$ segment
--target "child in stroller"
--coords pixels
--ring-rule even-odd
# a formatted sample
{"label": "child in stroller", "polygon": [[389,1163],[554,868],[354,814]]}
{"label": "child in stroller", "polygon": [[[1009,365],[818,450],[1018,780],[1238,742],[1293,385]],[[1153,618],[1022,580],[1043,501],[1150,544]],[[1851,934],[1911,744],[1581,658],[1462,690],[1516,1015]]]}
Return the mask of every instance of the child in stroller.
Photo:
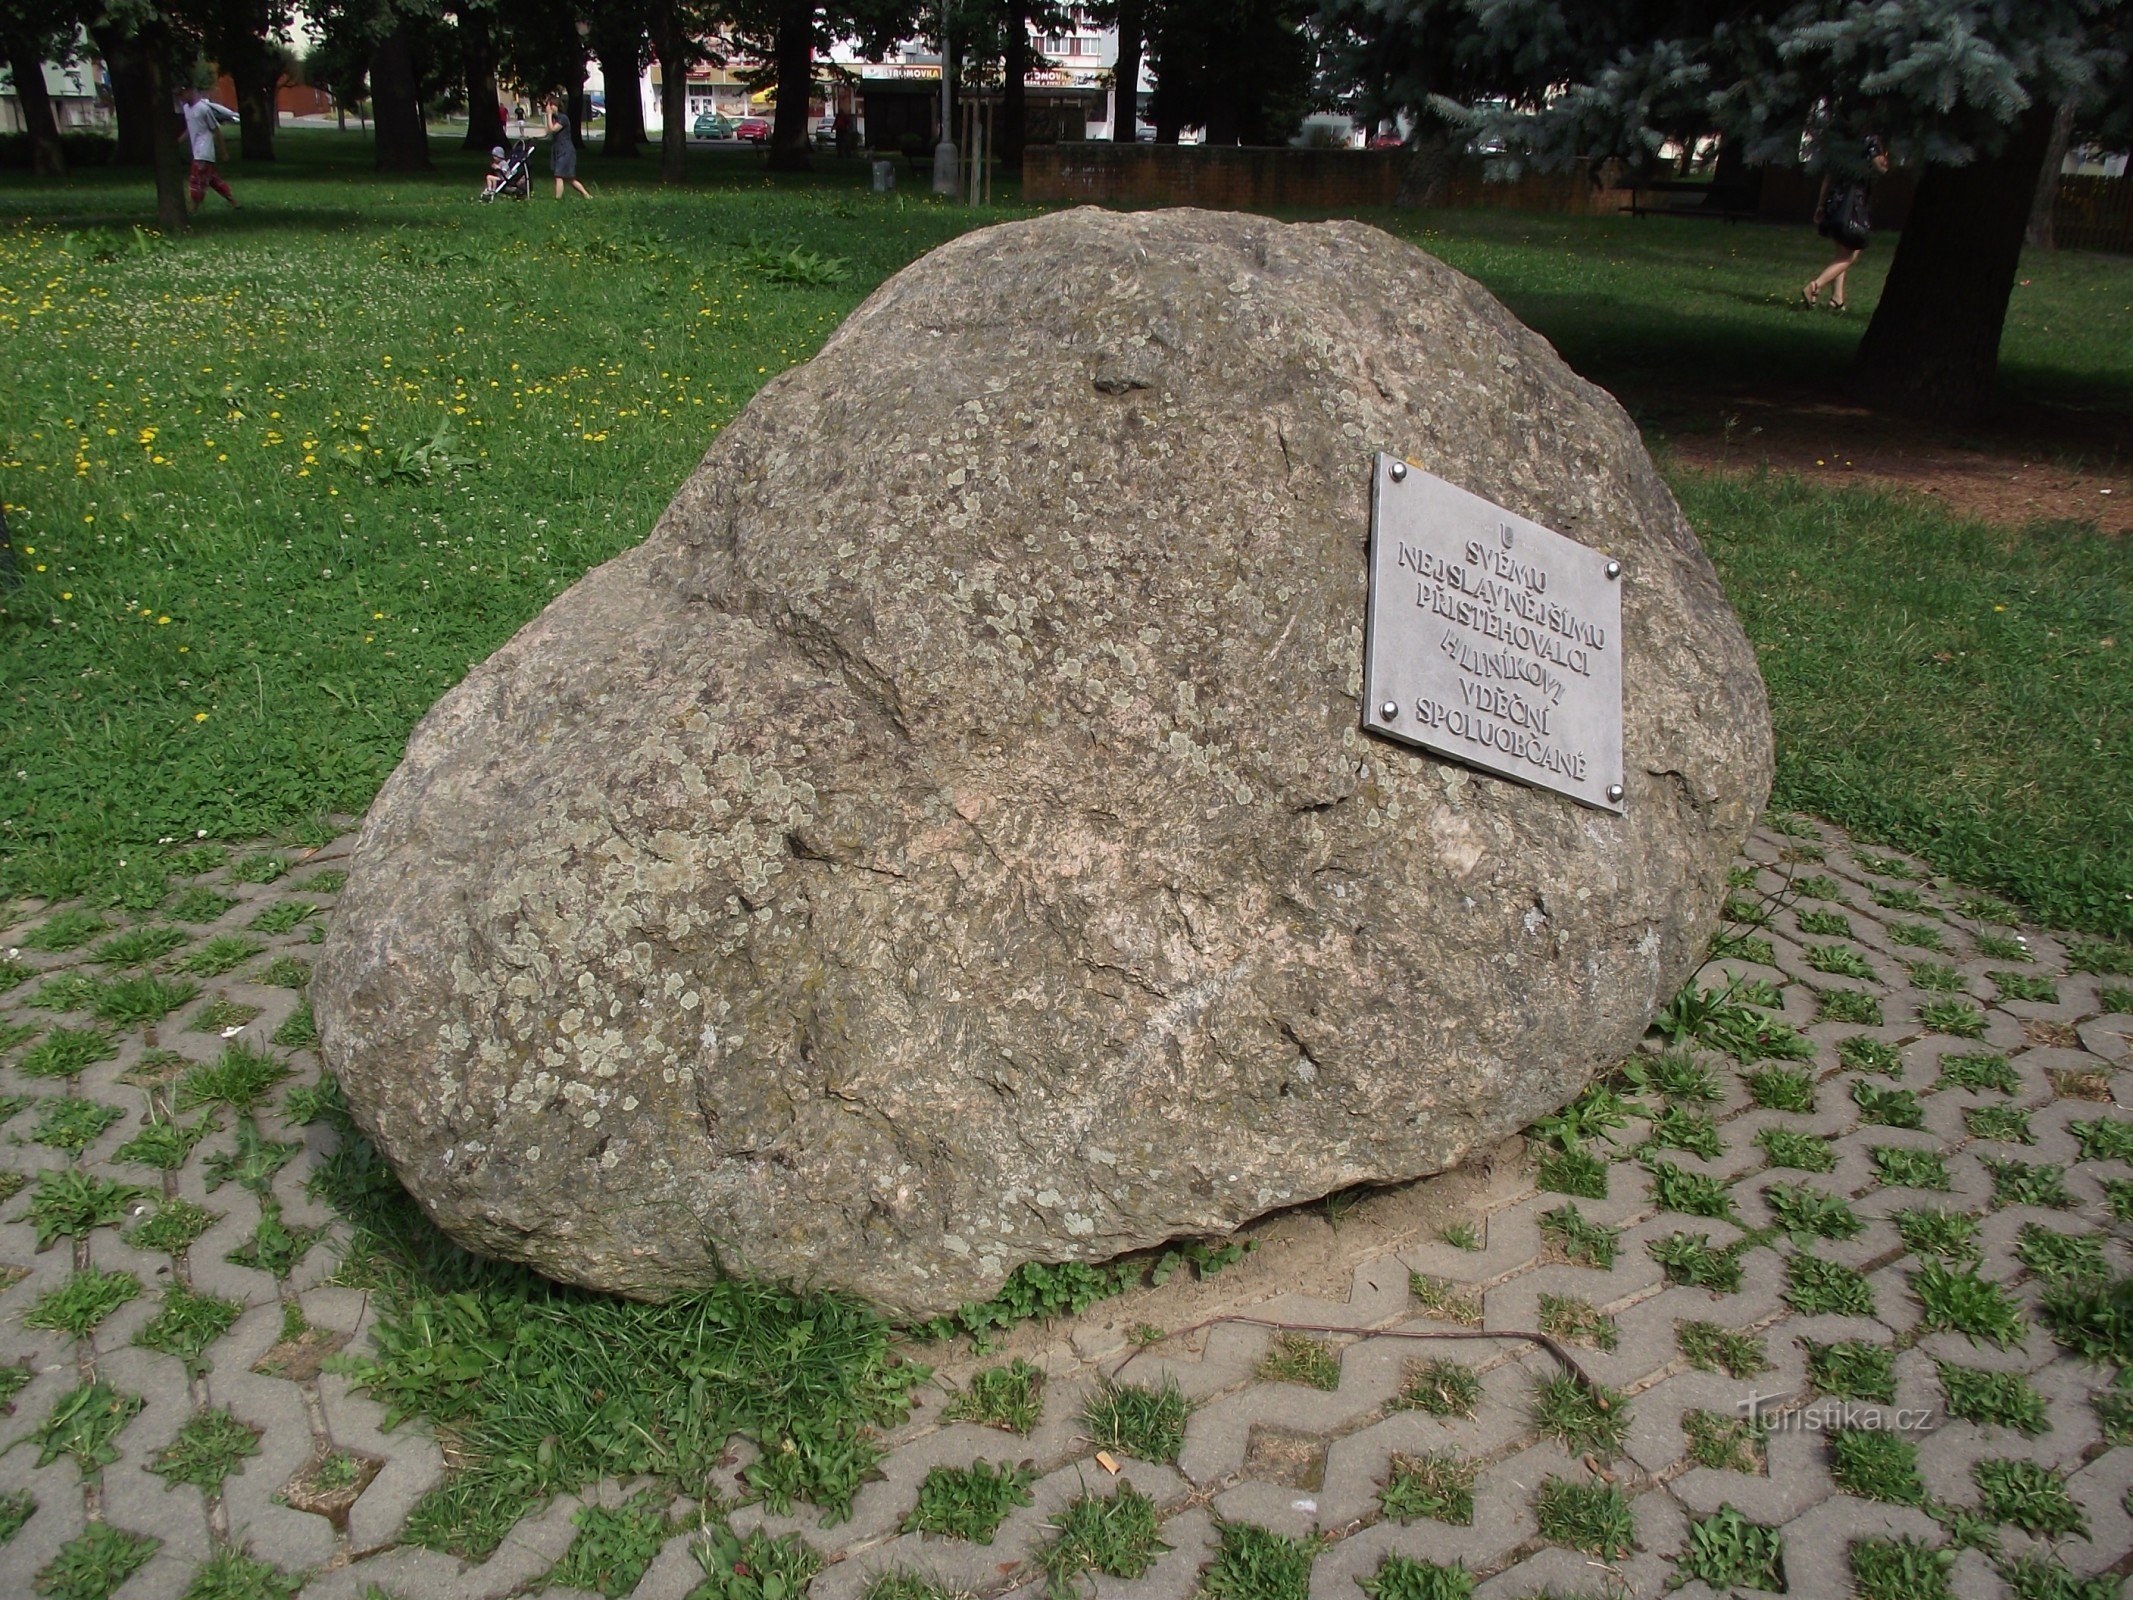
{"label": "child in stroller", "polygon": [[501,197],[525,200],[529,197],[531,145],[521,138],[507,149],[503,146],[493,147],[490,167],[479,199],[485,203]]}

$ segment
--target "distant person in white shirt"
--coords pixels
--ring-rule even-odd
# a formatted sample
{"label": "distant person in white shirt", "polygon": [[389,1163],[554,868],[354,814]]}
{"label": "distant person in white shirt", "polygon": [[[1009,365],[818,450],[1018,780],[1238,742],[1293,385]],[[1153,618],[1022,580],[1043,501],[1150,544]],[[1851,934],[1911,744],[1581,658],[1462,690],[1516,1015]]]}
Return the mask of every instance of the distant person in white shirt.
{"label": "distant person in white shirt", "polygon": [[212,188],[227,200],[233,208],[241,208],[216,167],[222,153],[220,122],[213,107],[199,90],[189,87],[182,92],[184,132],[179,141],[190,145],[191,163],[188,185],[189,209],[197,209],[203,202],[207,189]]}

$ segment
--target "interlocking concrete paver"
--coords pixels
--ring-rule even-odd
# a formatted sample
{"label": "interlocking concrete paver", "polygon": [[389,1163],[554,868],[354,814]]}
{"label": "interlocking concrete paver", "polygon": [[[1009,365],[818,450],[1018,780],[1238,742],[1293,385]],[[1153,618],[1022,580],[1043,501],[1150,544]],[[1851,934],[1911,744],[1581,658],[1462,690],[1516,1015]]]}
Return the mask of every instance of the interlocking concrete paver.
{"label": "interlocking concrete paver", "polygon": [[[1637,1115],[1602,1142],[1606,1195],[1595,1200],[1538,1189],[1538,1149],[1515,1139],[1478,1159],[1458,1198],[1425,1223],[1300,1214],[1270,1234],[1308,1273],[1257,1255],[1187,1298],[1143,1289],[1007,1343],[1047,1372],[1042,1419],[1027,1437],[944,1419],[953,1385],[1007,1355],[927,1351],[943,1370],[908,1420],[886,1433],[881,1471],[834,1529],[807,1505],[775,1518],[754,1504],[729,1511],[734,1528],[798,1534],[826,1558],[812,1600],[859,1600],[878,1573],[901,1566],[989,1600],[1044,1594],[1037,1560],[1065,1503],[1131,1481],[1157,1498],[1170,1548],[1141,1579],[1082,1578],[1095,1600],[1182,1600],[1195,1592],[1224,1516],[1331,1539],[1312,1572],[1313,1600],[1350,1600],[1388,1552],[1473,1565],[1488,1597],[1595,1588],[1657,1596],[1674,1578],[1689,1519],[1728,1505],[1783,1531],[1791,1593],[1848,1594],[1847,1541],[1876,1532],[1945,1538],[1922,1514],[1840,1494],[1830,1474],[1828,1435],[1806,1427],[1843,1409],[1807,1383],[1807,1340],[1863,1339],[1892,1351],[1896,1409],[1925,1416],[1921,1465],[1933,1494],[1974,1506],[1976,1460],[2016,1456],[2064,1471],[2092,1534],[2059,1547],[2077,1573],[2102,1570],[2133,1546],[2126,1496],[2133,1448],[2108,1444],[2089,1399],[2111,1373],[2070,1360],[2036,1315],[2047,1282],[2023,1260],[2024,1229],[2098,1238],[2109,1271],[2133,1270],[2133,1251],[2104,1180],[2133,1181],[2133,1164],[2086,1158],[2072,1123],[2128,1114],[2085,1093],[2133,1101],[2133,1017],[2099,1015],[2105,979],[2068,970],[2063,940],[2026,928],[2028,962],[1985,954],[1978,925],[1953,909],[1961,894],[1923,875],[1896,880],[1831,829],[1809,842],[1761,831],[1743,854],[1761,867],[1745,897],[1770,900],[1773,966],[1721,957],[1697,975],[1704,987],[1759,980],[1812,1050],[1813,1112],[1758,1109],[1743,1064],[1709,1053],[1716,1091],[1684,1105],[1717,1129],[1717,1153],[1647,1148],[1664,1096],[1639,1089]],[[413,1424],[387,1430],[383,1406],[339,1373],[254,1371],[284,1332],[284,1296],[310,1326],[365,1350],[381,1308],[375,1292],[329,1284],[347,1227],[308,1186],[339,1140],[325,1123],[290,1129],[289,1093],[316,1078],[316,1054],[273,1044],[302,992],[262,980],[270,960],[314,958],[309,932],[334,900],[308,882],[352,847],[348,834],[269,885],[201,880],[237,902],[196,943],[299,898],[323,908],[153,1030],[124,1032],[74,1088],[125,1113],[81,1158],[87,1167],[220,1214],[180,1263],[97,1228],[87,1258],[139,1278],[145,1291],[98,1328],[93,1356],[107,1380],[146,1399],[98,1486],[101,1515],[165,1541],[122,1600],[155,1600],[180,1592],[208,1548],[208,1503],[147,1469],[197,1403],[180,1362],[131,1343],[178,1279],[247,1308],[210,1350],[197,1395],[261,1429],[260,1451],[224,1483],[230,1532],[287,1570],[310,1569],[316,1600],[355,1600],[373,1584],[413,1600],[494,1600],[536,1584],[572,1539],[572,1495],[537,1504],[487,1560],[471,1563],[401,1544],[410,1510],[448,1474],[440,1443]],[[1584,1479],[1588,1466],[1536,1432],[1533,1387],[1560,1368],[1542,1348],[1506,1338],[1403,1340],[1395,1332],[1467,1333],[1410,1295],[1409,1272],[1453,1284],[1479,1302],[1484,1330],[1531,1330],[1548,1295],[1581,1300],[1613,1317],[1614,1349],[1572,1347],[1581,1371],[1628,1396],[1628,1442],[1610,1469],[1633,1495],[1640,1549],[1612,1567],[1539,1541],[1531,1494],[1548,1474]],[[215,997],[259,1009],[229,1040],[283,1056],[296,1075],[258,1108],[262,1129],[302,1147],[266,1184],[286,1226],[327,1230],[286,1279],[227,1259],[255,1237],[261,1205],[240,1182],[207,1189],[204,1156],[232,1148],[233,1115],[213,1110],[219,1129],[169,1178],[112,1156],[142,1125],[150,1048],[212,1063],[226,1040],[191,1026]],[[1981,1272],[2008,1289],[2031,1326],[2008,1350],[1925,1326],[1896,1214],[1919,1207],[1976,1216]],[[0,1262],[29,1272],[0,1293],[0,1362],[27,1361],[33,1374],[0,1424],[0,1446],[27,1436],[78,1383],[77,1350],[66,1336],[23,1326],[26,1311],[74,1270],[70,1244],[38,1252],[19,1197],[0,1219]],[[1098,1465],[1080,1410],[1104,1374],[1138,1385],[1175,1381],[1193,1405],[1179,1469],[1122,1460],[1118,1479]],[[982,1546],[901,1531],[928,1470],[977,1460],[1031,1462],[1036,1496]],[[25,1445],[0,1452],[0,1492],[27,1489],[40,1507],[0,1557],[0,1593],[23,1588],[85,1516],[84,1486],[70,1461],[39,1468]],[[1383,1521],[1377,1498],[1394,1456],[1451,1450],[1480,1464],[1473,1527]],[[2037,1435],[1946,1417],[1939,1363],[2026,1378],[2050,1425]],[[1714,1469],[1689,1460],[1683,1418],[1693,1410],[1730,1416],[1759,1396],[1774,1419],[1763,1474]],[[274,1495],[327,1445],[382,1463],[339,1534],[325,1518],[277,1504]],[[1257,1377],[1273,1332],[1223,1314],[1332,1327],[1341,1383],[1331,1393]],[[1873,1318],[1804,1317],[1787,1302],[1787,1260],[1807,1255],[1866,1274]],[[1669,1282],[1649,1246],[1678,1232],[1742,1246],[1740,1287],[1725,1293]],[[1863,1227],[1844,1240],[1768,1238],[1779,1184],[1846,1198]],[[1770,1365],[1740,1380],[1688,1367],[1677,1329],[1694,1320],[1758,1338]],[[1481,1381],[1471,1418],[1397,1408],[1411,1364],[1458,1361]],[[2068,1206],[1996,1205],[1988,1157],[2064,1167]],[[1652,1161],[1728,1186],[1734,1221],[1658,1210]],[[671,1538],[636,1589],[638,1600],[682,1600],[701,1576],[684,1532]],[[1572,1205],[1584,1223],[1621,1230],[1610,1267],[1579,1264],[1540,1219]],[[1947,1162],[1949,1189],[1894,1187],[1873,1160],[1875,1148],[1932,1152]],[[1773,1166],[1756,1139],[1767,1129],[1808,1136],[1830,1154],[1826,1174]],[[1917,1095],[1923,1128],[1866,1123],[1854,1082]],[[1949,1058],[2001,1055],[2015,1092],[1942,1086]],[[738,1440],[696,1490],[740,1500],[757,1447]],[[1933,1032],[1929,1004],[1955,996],[1978,1008],[1981,1038]],[[1850,989],[1879,1003],[1879,1026],[1825,1020],[1822,995]],[[29,1177],[70,1164],[63,1153],[25,1142],[7,1146],[5,1166]],[[1987,1558],[1965,1551],[1953,1570],[1957,1594],[2003,1592]],[[1834,944],[1864,959],[1870,980],[1820,972],[1809,950]],[[91,972],[85,951],[15,956],[39,973]],[[1993,972],[2049,977],[2056,999],[2013,999]],[[51,1096],[69,1085],[24,1078],[0,1056],[0,1092]],[[1893,1049],[1897,1076],[1864,1071],[1853,1039]],[[80,1026],[88,1019],[21,1010],[21,989],[0,997],[0,1014]],[[1800,916],[1835,911],[1851,936],[1804,933]],[[2031,1113],[2022,1131],[1965,1114],[2002,1106]],[[582,1485],[583,1500],[616,1505],[636,1484]],[[1800,896],[1811,874],[1835,880],[1838,903]],[[1908,922],[1938,927],[1942,951],[1909,943]],[[1444,1237],[1452,1221],[1472,1228],[1473,1250]]]}

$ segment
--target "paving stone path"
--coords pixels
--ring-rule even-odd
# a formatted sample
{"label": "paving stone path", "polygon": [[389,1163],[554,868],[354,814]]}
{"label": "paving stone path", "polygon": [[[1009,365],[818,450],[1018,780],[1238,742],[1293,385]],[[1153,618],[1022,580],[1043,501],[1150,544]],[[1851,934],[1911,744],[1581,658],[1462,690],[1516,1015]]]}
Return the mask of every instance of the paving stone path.
{"label": "paving stone path", "polygon": [[[844,1522],[738,1502],[753,1445],[728,1450],[710,1484],[605,1483],[540,1503],[478,1564],[415,1544],[408,1516],[450,1473],[449,1439],[388,1417],[330,1358],[371,1348],[373,1297],[336,1280],[350,1228],[312,1193],[338,1138],[322,1106],[305,983],[351,839],[314,851],[198,852],[152,911],[0,905],[0,1595],[266,1597],[581,1595],[550,1572],[569,1558],[609,1595],[791,1600],[811,1565],[813,1600],[1081,1594],[1269,1600],[1680,1593],[2106,1596],[2133,1564],[2133,1384],[2066,1347],[2083,1302],[2108,1333],[2108,1285],[2133,1263],[2133,987],[2122,949],[2056,936],[1819,825],[1785,819],[1752,840],[1716,959],[1665,1019],[1680,1037],[1465,1175],[1267,1223],[1246,1264],[1014,1330],[994,1351],[938,1343],[915,1352],[938,1371]],[[1037,1404],[1023,1433],[947,1415],[1017,1387]],[[758,1542],[708,1577],[696,1554],[707,1522]],[[932,1520],[990,1540],[917,1531]]]}

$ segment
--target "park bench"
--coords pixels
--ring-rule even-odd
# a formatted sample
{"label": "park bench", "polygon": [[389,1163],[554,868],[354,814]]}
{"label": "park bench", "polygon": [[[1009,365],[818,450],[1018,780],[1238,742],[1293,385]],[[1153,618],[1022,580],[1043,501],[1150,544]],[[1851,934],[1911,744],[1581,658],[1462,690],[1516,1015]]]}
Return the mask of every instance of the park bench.
{"label": "park bench", "polygon": [[[1630,192],[1630,203],[1624,209],[1634,216],[1661,215],[1691,217],[1720,218],[1729,222],[1758,215],[1753,192],[1744,184],[1719,185],[1705,180],[1642,179],[1625,181],[1622,186]],[[1647,201],[1644,196],[1658,197]]]}

